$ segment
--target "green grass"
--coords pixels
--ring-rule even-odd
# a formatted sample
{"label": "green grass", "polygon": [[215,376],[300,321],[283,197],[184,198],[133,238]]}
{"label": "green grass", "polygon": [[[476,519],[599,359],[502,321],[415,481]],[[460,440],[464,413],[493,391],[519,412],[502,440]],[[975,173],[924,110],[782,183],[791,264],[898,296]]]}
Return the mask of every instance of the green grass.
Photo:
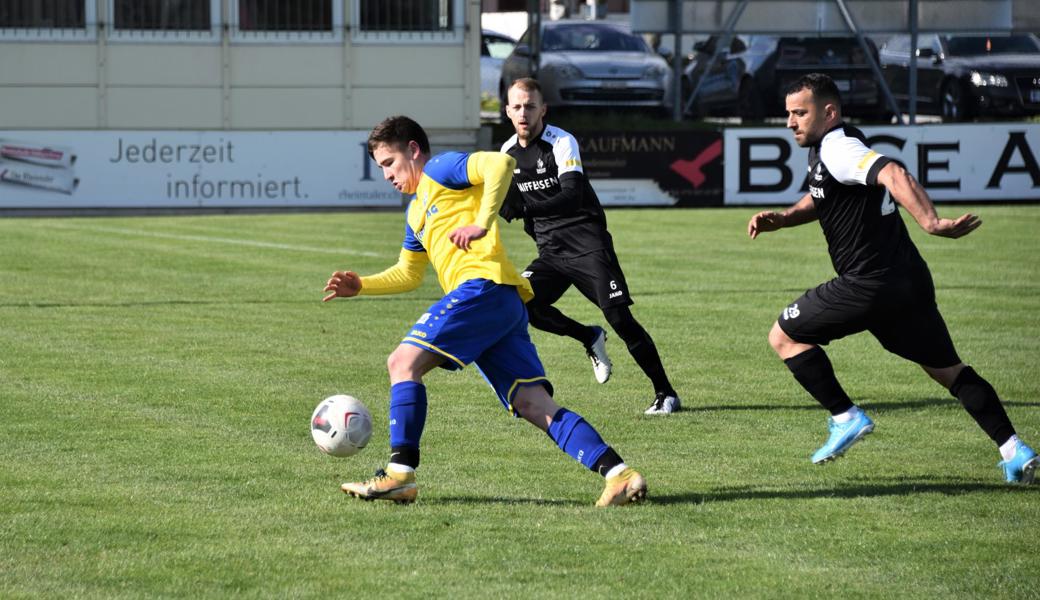
{"label": "green grass", "polygon": [[[1004,486],[995,449],[958,403],[914,366],[888,354],[867,334],[836,342],[827,349],[848,392],[874,416],[878,430],[841,461],[817,468],[807,458],[825,437],[825,414],[796,384],[765,341],[778,312],[803,291],[832,275],[821,234],[815,224],[748,241],[743,228],[753,209],[609,211],[608,218],[635,299],[634,313],[653,335],[687,410],[668,418],[644,417],[650,386],[616,338],[611,342],[616,374],[598,387],[580,347],[539,331],[533,335],[561,403],[582,414],[650,481],[649,503],[617,510],[594,509],[602,481],[561,453],[541,432],[505,414],[474,369],[429,375],[430,404],[417,504],[406,507],[357,502],[338,491],[340,481],[367,476],[386,460],[387,356],[423,309],[440,296],[432,273],[419,291],[400,296],[320,303],[324,282],[334,268],[373,272],[395,261],[402,227],[400,213],[364,213],[0,220],[0,598],[148,597],[715,597],[798,598],[826,596],[1026,598],[1037,594],[1038,489]],[[1038,206],[983,206],[983,228],[956,242],[912,233],[935,274],[939,302],[962,356],[997,387],[1022,437],[1040,445],[1040,247]],[[367,450],[347,460],[323,456],[309,439],[308,418],[319,399],[336,392],[354,393],[372,408],[377,432]],[[560,302],[565,311],[586,322],[603,322],[595,308],[572,291]],[[524,266],[534,250],[516,226],[506,234],[514,261]]]}

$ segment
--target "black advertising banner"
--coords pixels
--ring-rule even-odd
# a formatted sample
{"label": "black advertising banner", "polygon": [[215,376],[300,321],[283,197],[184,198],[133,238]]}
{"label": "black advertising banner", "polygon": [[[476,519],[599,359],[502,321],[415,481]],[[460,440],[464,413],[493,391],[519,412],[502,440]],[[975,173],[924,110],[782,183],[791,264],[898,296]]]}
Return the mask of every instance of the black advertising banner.
{"label": "black advertising banner", "polygon": [[599,131],[572,131],[579,143],[583,165],[603,205],[625,206],[721,206],[723,202],[724,174],[722,165],[723,147],[722,134],[718,131]]}

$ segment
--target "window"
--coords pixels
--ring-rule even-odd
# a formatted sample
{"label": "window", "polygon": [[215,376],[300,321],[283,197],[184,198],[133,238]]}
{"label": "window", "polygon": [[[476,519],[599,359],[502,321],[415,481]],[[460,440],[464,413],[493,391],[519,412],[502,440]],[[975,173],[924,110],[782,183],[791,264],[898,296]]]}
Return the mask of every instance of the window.
{"label": "window", "polygon": [[193,39],[204,38],[214,38],[218,32],[220,0],[109,0],[109,5],[112,24],[112,38],[134,38],[147,37],[164,39],[172,37]]}
{"label": "window", "polygon": [[94,26],[94,4],[88,0],[1,0],[0,5],[0,37],[7,39],[36,39],[87,38],[93,36]]}
{"label": "window", "polygon": [[487,33],[482,34],[482,56],[488,56],[492,58],[503,60],[508,57],[517,43],[508,37]]}
{"label": "window", "polygon": [[570,25],[547,28],[544,33],[541,46],[543,51],[553,52],[570,51],[581,51],[604,52],[613,51],[650,52],[642,39],[630,34],[609,27],[582,24],[580,25]]}
{"label": "window", "polygon": [[19,0],[8,0],[0,4],[0,27],[7,28],[46,28],[50,29],[67,28],[85,28],[85,6],[81,0],[47,0],[41,1]]}
{"label": "window", "polygon": [[330,40],[341,39],[343,22],[342,15],[342,2],[337,0],[238,0],[232,4],[232,29],[236,38],[242,40],[269,40],[283,37],[298,40]]}
{"label": "window", "polygon": [[358,0],[353,3],[355,10],[353,32],[354,38],[359,41],[380,41],[397,42],[411,40],[426,42],[437,40],[455,42],[461,41],[462,0]]}

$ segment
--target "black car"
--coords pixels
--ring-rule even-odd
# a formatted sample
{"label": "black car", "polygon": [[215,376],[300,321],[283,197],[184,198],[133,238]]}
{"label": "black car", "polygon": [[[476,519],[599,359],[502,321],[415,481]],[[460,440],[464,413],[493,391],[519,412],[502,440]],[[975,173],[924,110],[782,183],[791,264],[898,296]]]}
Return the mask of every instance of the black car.
{"label": "black car", "polygon": [[[683,95],[689,114],[736,116],[753,119],[784,114],[784,92],[787,86],[802,75],[811,72],[824,72],[834,79],[842,95],[843,107],[847,114],[864,117],[886,117],[890,112],[868,61],[867,55],[855,37],[805,37],[737,36],[733,38],[729,48],[724,49],[691,103],[690,97],[714,51],[718,38],[714,37],[694,45],[694,57],[684,70],[682,79]],[[868,49],[877,61],[877,47],[868,39]]]}
{"label": "black car", "polygon": [[[960,121],[982,116],[1020,116],[1040,114],[1040,39],[1031,34],[1000,36],[962,35],[933,35],[918,35],[916,96],[919,113],[940,115],[947,121]],[[909,102],[910,35],[900,35],[889,39],[881,50],[880,57],[885,78],[899,104],[905,108]]]}

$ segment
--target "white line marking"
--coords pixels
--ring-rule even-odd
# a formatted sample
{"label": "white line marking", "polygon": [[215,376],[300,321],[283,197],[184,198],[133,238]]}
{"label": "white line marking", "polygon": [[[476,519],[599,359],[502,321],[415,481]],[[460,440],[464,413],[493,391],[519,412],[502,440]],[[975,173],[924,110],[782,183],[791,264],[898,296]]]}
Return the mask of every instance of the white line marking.
{"label": "white line marking", "polygon": [[197,235],[175,234],[135,229],[100,226],[84,226],[50,223],[41,227],[109,233],[125,235],[171,239],[185,241],[195,241],[274,249],[303,252],[310,252],[341,255],[351,255],[371,257],[385,257],[386,253],[355,250],[347,248],[330,248],[303,246],[260,241]]}

